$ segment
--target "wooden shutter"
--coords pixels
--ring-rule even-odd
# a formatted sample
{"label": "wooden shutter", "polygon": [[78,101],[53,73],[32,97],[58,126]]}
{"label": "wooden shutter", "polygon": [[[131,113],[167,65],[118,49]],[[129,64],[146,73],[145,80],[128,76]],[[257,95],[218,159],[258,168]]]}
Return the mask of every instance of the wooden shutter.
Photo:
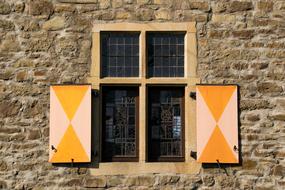
{"label": "wooden shutter", "polygon": [[90,162],[91,160],[91,85],[54,85],[50,87],[50,135],[49,158],[49,162],[55,163]]}
{"label": "wooden shutter", "polygon": [[237,94],[237,85],[197,85],[197,146],[197,158],[198,162],[203,163],[239,163],[238,144],[238,117]]}

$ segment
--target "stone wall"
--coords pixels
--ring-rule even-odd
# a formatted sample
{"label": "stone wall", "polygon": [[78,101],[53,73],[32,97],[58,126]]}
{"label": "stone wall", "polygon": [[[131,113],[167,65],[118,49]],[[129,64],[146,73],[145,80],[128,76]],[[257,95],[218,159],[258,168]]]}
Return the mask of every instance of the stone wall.
{"label": "stone wall", "polygon": [[[0,0],[0,188],[7,189],[83,189],[88,187],[116,189],[225,189],[285,189],[285,81],[285,0],[279,0],[132,0]],[[205,167],[196,175],[155,174],[122,176],[91,176],[86,168],[55,167],[48,163],[49,84],[54,83],[63,83],[67,82],[80,83],[85,82],[90,70],[91,32],[92,24],[94,20],[115,21],[197,21],[198,55],[198,73],[204,83],[236,83],[240,85],[240,132],[243,164],[239,166],[227,166],[226,171],[217,168]]]}

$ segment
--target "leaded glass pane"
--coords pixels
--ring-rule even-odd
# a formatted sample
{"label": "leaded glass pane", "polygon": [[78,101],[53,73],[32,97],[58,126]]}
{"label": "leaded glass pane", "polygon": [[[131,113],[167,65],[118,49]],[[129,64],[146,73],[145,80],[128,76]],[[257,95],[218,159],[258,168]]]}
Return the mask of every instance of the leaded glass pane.
{"label": "leaded glass pane", "polygon": [[149,131],[149,160],[159,160],[162,158],[183,157],[183,129],[184,118],[183,114],[184,98],[184,92],[183,88],[175,87],[170,88],[160,87],[151,87],[149,90],[149,123],[148,129]]}
{"label": "leaded glass pane", "polygon": [[103,141],[104,145],[103,150],[103,155],[107,160],[116,157],[137,157],[137,143],[136,139],[137,133],[136,129],[137,117],[137,100],[138,92],[137,88],[131,87],[107,87],[103,89],[103,94],[103,130],[104,136]]}
{"label": "leaded glass pane", "polygon": [[101,58],[102,62],[101,63],[102,69],[101,71],[102,77],[139,77],[139,33],[135,32],[134,33],[124,32],[101,32]]}
{"label": "leaded glass pane", "polygon": [[154,33],[147,33],[147,53],[148,73],[148,77],[184,77],[184,41],[185,33],[167,32],[156,32]]}

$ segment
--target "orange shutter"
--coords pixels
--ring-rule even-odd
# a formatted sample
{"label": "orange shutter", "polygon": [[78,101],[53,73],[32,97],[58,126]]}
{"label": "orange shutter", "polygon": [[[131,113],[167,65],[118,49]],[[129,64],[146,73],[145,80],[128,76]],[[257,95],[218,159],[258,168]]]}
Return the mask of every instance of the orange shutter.
{"label": "orange shutter", "polygon": [[236,85],[198,85],[196,89],[197,93],[197,158],[198,162],[203,163],[239,163],[238,144],[238,116],[237,93],[237,89],[238,89]]}
{"label": "orange shutter", "polygon": [[91,85],[54,85],[50,87],[50,135],[49,158],[49,162],[55,163],[90,162],[91,160]]}

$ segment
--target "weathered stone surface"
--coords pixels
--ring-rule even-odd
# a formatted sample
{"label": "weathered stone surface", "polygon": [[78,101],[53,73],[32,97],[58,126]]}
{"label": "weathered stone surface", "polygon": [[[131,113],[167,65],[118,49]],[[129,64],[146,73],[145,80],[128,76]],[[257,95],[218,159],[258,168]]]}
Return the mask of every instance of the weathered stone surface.
{"label": "weathered stone surface", "polygon": [[14,5],[15,12],[20,13],[22,13],[24,11],[25,7],[25,3],[21,1],[17,1]]}
{"label": "weathered stone surface", "polygon": [[0,45],[0,50],[3,52],[10,53],[14,52],[18,52],[20,50],[20,46],[16,35],[12,34],[11,35],[7,35],[5,39],[4,39]]}
{"label": "weathered stone surface", "polygon": [[49,20],[43,24],[43,29],[47,30],[51,30],[51,31],[63,29],[65,26],[65,19],[66,18],[57,16]]}
{"label": "weathered stone surface", "polygon": [[270,118],[274,120],[276,120],[285,121],[285,111],[281,112],[280,111],[278,112],[279,111],[274,111],[274,112],[270,114]]}
{"label": "weathered stone surface", "polygon": [[89,177],[91,178],[86,178],[84,181],[84,187],[93,188],[98,188],[102,187],[100,188],[106,187],[107,184],[106,179],[105,177]]}
{"label": "weathered stone surface", "polygon": [[171,16],[170,12],[166,9],[161,9],[157,11],[154,13],[156,19],[161,20],[168,20],[172,17]]}
{"label": "weathered stone surface", "polygon": [[12,102],[13,101],[9,101],[5,100],[7,101],[1,101],[0,104],[0,118],[10,117],[14,116],[18,114],[21,107],[20,103],[16,101]]}
{"label": "weathered stone surface", "polygon": [[53,5],[51,1],[49,0],[30,0],[29,9],[29,13],[32,15],[36,15],[34,16],[41,15],[45,15],[50,16],[53,12]]}
{"label": "weathered stone surface", "polygon": [[102,9],[106,9],[110,7],[111,5],[111,4],[110,0],[100,0],[99,3],[99,8]]}
{"label": "weathered stone surface", "polygon": [[167,185],[174,184],[178,183],[178,182],[180,178],[179,176],[174,176],[166,175],[162,175],[164,176],[159,176],[159,184],[162,185]]}
{"label": "weathered stone surface", "polygon": [[16,74],[16,79],[18,82],[22,82],[26,80],[27,80],[28,76],[28,75],[27,71],[21,71]]}
{"label": "weathered stone surface", "polygon": [[262,11],[269,12],[273,10],[273,5],[275,4],[271,1],[261,1],[257,2],[257,5],[258,9]]}
{"label": "weathered stone surface", "polygon": [[241,39],[251,39],[254,35],[254,30],[241,30],[239,31],[233,31],[233,36]]}
{"label": "weathered stone surface", "polygon": [[138,16],[141,20],[145,21],[149,21],[153,19],[154,15],[153,11],[148,9],[140,9],[137,13],[136,11],[137,18]]}
{"label": "weathered stone surface", "polygon": [[118,186],[124,183],[123,182],[123,181],[120,177],[116,176],[110,176],[112,177],[108,178],[107,183],[107,187],[113,187]]}
{"label": "weathered stone surface", "polygon": [[261,82],[263,83],[259,83],[257,86],[259,92],[262,93],[281,93],[283,91],[282,86],[277,85],[276,83],[268,82]]}
{"label": "weathered stone surface", "polygon": [[125,184],[128,186],[153,186],[155,182],[155,179],[153,177],[145,175],[146,176],[132,176],[128,177],[125,181]]}
{"label": "weathered stone surface", "polygon": [[230,5],[228,10],[230,11],[228,12],[232,12],[245,11],[253,9],[253,5],[251,1],[233,1],[229,3],[231,4]]}
{"label": "weathered stone surface", "polygon": [[98,2],[98,0],[57,0],[58,2],[65,3],[73,3],[78,4],[76,3],[81,4],[93,4]]}
{"label": "weathered stone surface", "polygon": [[7,3],[1,1],[0,4],[0,14],[9,14],[11,11],[10,5]]}
{"label": "weathered stone surface", "polygon": [[13,75],[13,71],[11,70],[2,70],[4,71],[0,71],[0,79],[5,80],[6,80],[10,79]]}
{"label": "weathered stone surface", "polygon": [[12,24],[14,23],[8,20],[4,20],[0,19],[0,32],[1,30],[4,31],[13,31],[15,28],[14,24]]}
{"label": "weathered stone surface", "polygon": [[[148,4],[150,3],[150,0],[137,0],[137,3],[141,5]],[[155,2],[154,2],[155,4],[157,3]]]}
{"label": "weathered stone surface", "polygon": [[33,140],[37,139],[41,137],[39,130],[29,130],[27,138],[29,140]]}
{"label": "weathered stone surface", "polygon": [[190,1],[189,3],[190,9],[196,9],[204,11],[208,11],[210,8],[209,4],[207,3],[209,2],[203,1]]}
{"label": "weathered stone surface", "polygon": [[[4,160],[0,160],[0,171],[6,171],[8,167],[6,162]],[[1,188],[1,187],[0,186],[0,188]]]}
{"label": "weathered stone surface", "polygon": [[0,188],[2,189],[6,189],[7,187],[7,183],[5,181],[1,180],[0,181]]}
{"label": "weathered stone surface", "polygon": [[257,164],[257,162],[252,160],[244,160],[242,166],[244,169],[251,170],[256,168]]}
{"label": "weathered stone surface", "polygon": [[212,17],[212,21],[218,23],[232,23],[237,21],[235,20],[237,20],[235,15],[218,14],[213,14]]}

